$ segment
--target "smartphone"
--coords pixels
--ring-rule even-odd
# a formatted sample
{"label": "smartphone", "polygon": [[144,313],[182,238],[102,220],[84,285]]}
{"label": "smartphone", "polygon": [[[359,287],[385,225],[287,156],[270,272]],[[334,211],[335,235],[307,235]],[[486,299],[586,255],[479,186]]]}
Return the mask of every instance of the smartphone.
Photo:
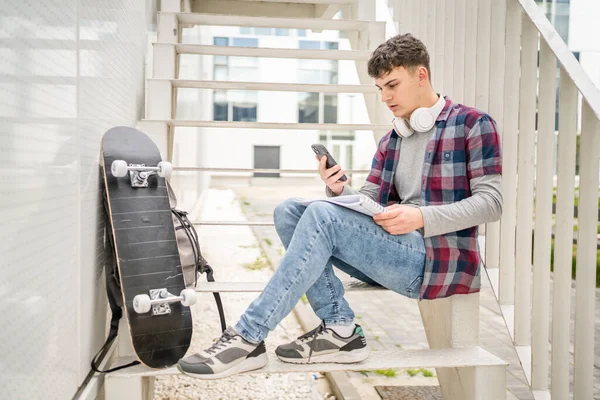
{"label": "smartphone", "polygon": [[[333,167],[333,166],[337,165],[337,163],[334,158],[330,154],[325,146],[321,144],[312,144],[311,147],[320,160],[323,156],[327,156],[326,162],[326,166],[328,169]],[[345,174],[338,180],[342,181],[346,181],[348,179],[347,178]]]}

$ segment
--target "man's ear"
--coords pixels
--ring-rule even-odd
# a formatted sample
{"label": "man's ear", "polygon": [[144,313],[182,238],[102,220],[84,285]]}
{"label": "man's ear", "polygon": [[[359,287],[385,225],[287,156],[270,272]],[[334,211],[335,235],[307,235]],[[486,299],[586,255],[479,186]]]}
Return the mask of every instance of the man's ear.
{"label": "man's ear", "polygon": [[419,66],[417,70],[418,77],[419,81],[419,84],[425,83],[428,79],[429,78],[427,70],[424,66]]}

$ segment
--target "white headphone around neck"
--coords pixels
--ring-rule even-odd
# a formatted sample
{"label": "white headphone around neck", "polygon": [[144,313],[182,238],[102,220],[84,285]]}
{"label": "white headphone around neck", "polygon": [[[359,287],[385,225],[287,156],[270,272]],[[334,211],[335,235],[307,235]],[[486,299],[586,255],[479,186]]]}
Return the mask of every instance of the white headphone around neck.
{"label": "white headphone around neck", "polygon": [[403,118],[397,117],[393,119],[392,123],[394,128],[399,135],[405,138],[411,136],[415,131],[420,132],[426,132],[433,128],[438,117],[445,105],[446,101],[442,95],[439,95],[438,101],[430,108],[422,107],[415,110],[412,114],[409,121]]}

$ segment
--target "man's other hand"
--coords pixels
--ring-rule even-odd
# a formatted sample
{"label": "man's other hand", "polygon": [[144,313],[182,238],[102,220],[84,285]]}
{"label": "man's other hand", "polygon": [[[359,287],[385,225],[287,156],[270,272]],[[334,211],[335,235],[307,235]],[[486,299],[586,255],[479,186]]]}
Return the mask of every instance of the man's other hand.
{"label": "man's other hand", "polygon": [[387,211],[382,213],[376,214],[373,218],[374,222],[381,226],[384,230],[393,235],[405,234],[421,228],[424,224],[422,214],[419,208],[396,204],[386,207]]}

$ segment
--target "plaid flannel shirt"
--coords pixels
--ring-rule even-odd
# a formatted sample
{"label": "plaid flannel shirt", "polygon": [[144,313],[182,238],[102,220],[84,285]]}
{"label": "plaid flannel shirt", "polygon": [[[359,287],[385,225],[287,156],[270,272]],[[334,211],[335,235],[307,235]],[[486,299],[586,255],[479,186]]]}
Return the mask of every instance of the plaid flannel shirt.
{"label": "plaid flannel shirt", "polygon": [[[476,109],[454,103],[446,96],[446,104],[436,121],[436,128],[432,137],[427,144],[421,180],[421,206],[434,206],[454,203],[471,196],[470,179],[489,174],[502,174],[500,141],[495,122],[490,116]],[[423,282],[420,295],[421,299],[433,299],[446,297],[456,294],[474,293],[480,291],[480,256],[477,238],[478,234],[478,225],[463,230],[425,238],[426,257]],[[393,129],[380,140],[367,181],[380,186],[378,200],[384,206],[400,201],[393,184],[394,176],[400,152],[401,138]]]}

